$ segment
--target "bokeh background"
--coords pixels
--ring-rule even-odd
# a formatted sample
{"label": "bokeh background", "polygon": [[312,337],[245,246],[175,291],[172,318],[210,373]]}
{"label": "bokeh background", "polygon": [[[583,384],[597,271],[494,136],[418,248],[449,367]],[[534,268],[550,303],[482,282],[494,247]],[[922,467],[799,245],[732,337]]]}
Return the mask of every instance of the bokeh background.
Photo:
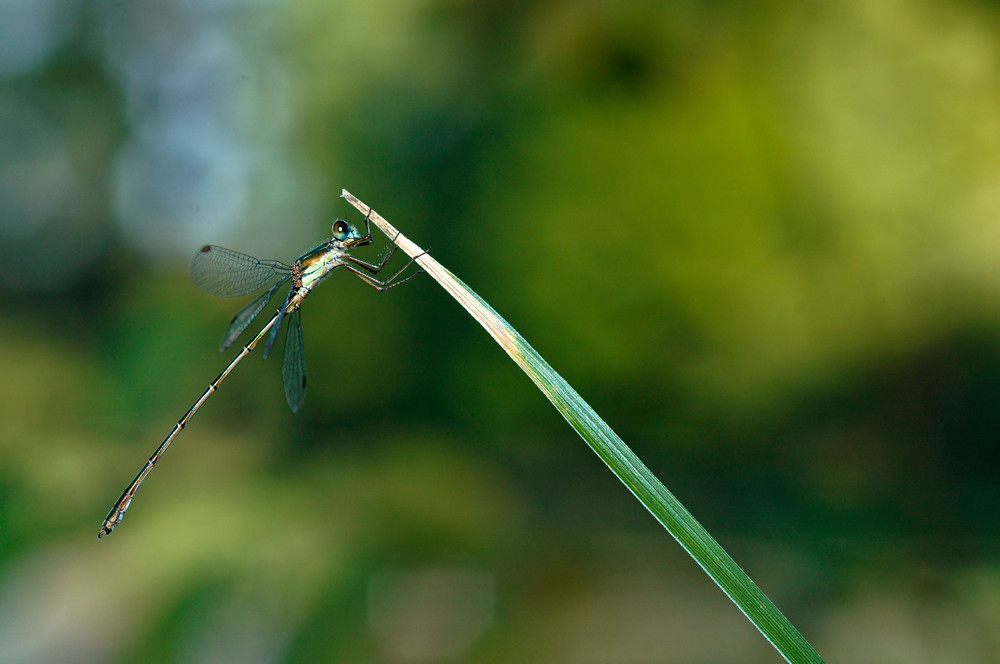
{"label": "bokeh background", "polygon": [[427,277],[382,295],[340,272],[314,293],[303,312],[310,381],[304,412],[292,416],[283,402],[279,359],[248,358],[175,443],[111,538],[95,540],[102,517],[154,447],[227,360],[216,348],[231,315],[244,303],[207,297],[189,282],[188,260],[206,242],[288,262],[327,237],[334,217],[362,218],[338,196],[343,186],[369,203],[491,302],[577,388],[716,537],[830,662],[1000,662],[1000,6],[984,0],[866,0],[827,2],[632,1],[2,0],[0,10],[0,656],[2,662],[776,662],[780,657],[612,475],[475,323]]}

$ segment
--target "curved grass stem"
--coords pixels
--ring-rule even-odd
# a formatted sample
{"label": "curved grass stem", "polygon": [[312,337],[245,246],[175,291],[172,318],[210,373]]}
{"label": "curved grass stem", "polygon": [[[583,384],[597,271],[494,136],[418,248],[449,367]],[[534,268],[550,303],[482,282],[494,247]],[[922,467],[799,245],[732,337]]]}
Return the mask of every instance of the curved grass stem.
{"label": "curved grass stem", "polygon": [[795,664],[820,663],[824,660],[721,546],[566,381],[486,302],[454,275],[355,196],[343,189],[342,196],[391,238],[474,317],[522,369],[569,423],[626,486],[743,612],[786,660]]}

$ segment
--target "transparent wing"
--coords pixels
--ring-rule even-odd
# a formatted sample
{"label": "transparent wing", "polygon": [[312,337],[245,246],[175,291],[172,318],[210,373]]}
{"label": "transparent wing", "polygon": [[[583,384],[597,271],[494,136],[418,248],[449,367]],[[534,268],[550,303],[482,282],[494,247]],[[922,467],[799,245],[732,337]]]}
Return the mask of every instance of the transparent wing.
{"label": "transparent wing", "polygon": [[289,324],[286,334],[282,372],[287,403],[292,411],[297,413],[303,404],[306,390],[306,370],[300,314],[300,310],[296,309],[289,316]]}
{"label": "transparent wing", "polygon": [[285,277],[277,282],[266,292],[256,298],[234,316],[229,325],[220,346],[220,351],[224,351],[235,342],[267,304],[279,288],[288,281],[289,277]]}
{"label": "transparent wing", "polygon": [[279,309],[277,313],[275,321],[268,336],[261,356],[266,360],[269,356],[286,316],[288,305],[294,293],[294,289],[290,289],[288,294]]}
{"label": "transparent wing", "polygon": [[290,275],[291,267],[278,261],[270,260],[260,260],[251,256],[213,245],[206,245],[194,256],[191,266],[191,277],[196,286],[209,294],[221,297],[236,297],[248,294],[261,288],[273,278]]}

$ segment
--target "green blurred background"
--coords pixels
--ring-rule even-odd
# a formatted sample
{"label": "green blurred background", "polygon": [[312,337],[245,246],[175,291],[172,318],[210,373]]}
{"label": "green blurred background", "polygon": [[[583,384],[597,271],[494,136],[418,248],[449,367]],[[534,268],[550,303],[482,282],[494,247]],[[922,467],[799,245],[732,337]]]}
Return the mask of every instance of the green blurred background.
{"label": "green blurred background", "polygon": [[0,662],[776,662],[780,657],[612,475],[475,323],[427,277],[382,295],[340,272],[312,295],[303,313],[311,385],[303,412],[293,417],[283,402],[279,358],[249,357],[176,442],[111,538],[95,540],[102,517],[154,447],[231,355],[215,350],[231,315],[244,303],[207,297],[189,282],[188,260],[206,242],[288,262],[327,237],[334,217],[362,218],[337,195],[347,187],[472,286],[535,345],[721,542],[829,662],[1000,662],[1000,313],[1000,6],[984,0],[868,0],[828,3],[567,0],[466,2],[331,2],[327,0],[7,0],[0,13]]}

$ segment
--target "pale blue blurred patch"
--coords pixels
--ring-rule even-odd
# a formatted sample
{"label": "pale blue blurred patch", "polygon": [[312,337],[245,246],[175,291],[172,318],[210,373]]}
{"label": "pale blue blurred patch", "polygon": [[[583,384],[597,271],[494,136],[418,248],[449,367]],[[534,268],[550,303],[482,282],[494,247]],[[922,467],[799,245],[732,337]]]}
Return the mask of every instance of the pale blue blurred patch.
{"label": "pale blue blurred patch", "polygon": [[[236,237],[251,235],[258,219],[272,220],[277,210],[288,209],[303,227],[315,218],[308,168],[287,161],[291,101],[284,63],[269,47],[267,29],[245,31],[232,13],[247,2],[153,2],[141,0],[124,8],[114,2],[99,3],[98,20],[103,36],[101,46],[109,72],[122,91],[131,136],[119,147],[111,177],[117,223],[130,244],[148,256],[176,260],[207,241],[235,243],[245,250],[258,250]],[[265,12],[251,13],[250,25],[267,26]],[[279,167],[284,177],[273,176]]]}
{"label": "pale blue blurred patch", "polygon": [[132,140],[120,149],[115,170],[116,205],[122,230],[134,246],[149,254],[161,253],[164,246],[186,244],[183,239],[216,236],[236,224],[247,208],[248,168],[239,143],[225,139],[195,122],[187,126],[151,128],[152,138]]}
{"label": "pale blue blurred patch", "polygon": [[43,65],[62,44],[70,32],[78,14],[80,4],[79,0],[0,0],[0,75],[20,74]]}
{"label": "pale blue blurred patch", "polygon": [[[274,19],[271,2],[173,0],[95,1],[88,16],[97,29],[83,32],[78,0],[0,1],[0,78],[0,133],[0,284],[12,291],[60,291],[71,287],[118,241],[157,264],[184,263],[198,246],[208,242],[229,244],[247,251],[289,260],[323,233],[319,179],[293,145],[297,106],[288,68],[273,36]],[[91,44],[86,57],[68,63],[58,53],[74,44]],[[42,86],[28,76],[57,83]]]}

